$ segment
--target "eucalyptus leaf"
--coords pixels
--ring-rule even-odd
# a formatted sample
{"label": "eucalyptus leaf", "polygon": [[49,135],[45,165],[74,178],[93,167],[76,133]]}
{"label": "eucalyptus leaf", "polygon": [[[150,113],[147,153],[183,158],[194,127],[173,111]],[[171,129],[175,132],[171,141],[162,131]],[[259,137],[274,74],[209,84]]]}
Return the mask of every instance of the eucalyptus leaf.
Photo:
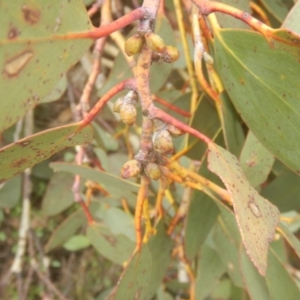
{"label": "eucalyptus leaf", "polygon": [[233,204],[236,218],[244,245],[249,256],[252,261],[262,275],[266,273],[267,263],[268,245],[274,239],[275,231],[280,215],[279,210],[267,200],[260,196],[254,188],[250,186],[235,156],[224,149],[214,144],[209,144],[208,168],[220,177],[230,194]]}
{"label": "eucalyptus leaf", "polygon": [[20,140],[1,149],[0,150],[0,183],[20,173],[26,169],[33,166],[65,148],[86,143],[92,141],[92,129],[89,125],[77,132],[79,125],[78,124],[67,125],[52,129],[46,130]]}
{"label": "eucalyptus leaf", "polygon": [[111,232],[106,226],[102,226],[98,224],[90,224],[87,229],[87,236],[92,246],[103,256],[113,262],[122,265],[127,262],[128,262],[135,247],[135,243],[125,236],[121,234],[116,235]]}
{"label": "eucalyptus leaf", "polygon": [[260,34],[244,30],[220,30],[216,32],[215,45],[215,61],[226,90],[237,110],[250,129],[262,144],[274,155],[296,172],[300,171],[300,160],[298,150],[298,140],[300,136],[300,97],[299,92],[300,84],[298,77],[300,70],[299,60],[300,56],[300,38],[293,33],[279,28],[269,38],[269,44]]}
{"label": "eucalyptus leaf", "polygon": [[274,161],[274,157],[258,140],[251,131],[249,131],[244,145],[240,157],[240,161],[241,167],[250,183],[253,187],[257,187],[266,181],[268,176],[271,171]]}
{"label": "eucalyptus leaf", "polygon": [[64,73],[71,65],[75,64],[92,43],[91,39],[72,39],[70,34],[92,30],[92,25],[81,0],[67,1],[69,0],[55,1],[49,5],[37,0],[28,1],[16,0],[2,2],[0,13],[1,24],[0,35],[0,67],[1,71],[0,90],[6,92],[6,96],[1,105],[0,132],[12,125],[29,110],[45,98],[55,86]]}
{"label": "eucalyptus leaf", "polygon": [[139,185],[133,183],[127,180],[124,180],[109,173],[87,167],[75,165],[76,164],[60,163],[50,163],[50,167],[54,169],[54,171],[62,171],[69,172],[73,174],[78,174],[86,179],[94,181],[98,183],[103,187],[110,192],[111,195],[126,197],[132,197],[134,193],[138,193]]}

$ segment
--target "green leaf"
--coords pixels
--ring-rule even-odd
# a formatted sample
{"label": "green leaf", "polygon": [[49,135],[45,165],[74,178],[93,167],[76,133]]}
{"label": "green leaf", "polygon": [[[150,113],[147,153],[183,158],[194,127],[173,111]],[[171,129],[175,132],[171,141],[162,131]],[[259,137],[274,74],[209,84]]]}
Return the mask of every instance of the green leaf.
{"label": "green leaf", "polygon": [[218,254],[211,248],[205,244],[201,249],[201,254],[198,261],[198,265],[196,281],[196,299],[200,300],[205,298],[213,291],[222,275],[226,272],[226,267],[223,263]]}
{"label": "green leaf", "polygon": [[50,166],[55,171],[63,171],[79,175],[86,179],[91,180],[98,183],[106,189],[112,195],[126,197],[133,197],[133,193],[138,193],[139,185],[133,183],[127,180],[122,179],[112,175],[109,173],[87,167],[81,166],[65,163],[51,163]]}
{"label": "green leaf", "polygon": [[224,138],[227,150],[228,150],[235,155],[239,155],[245,139],[241,122],[240,117],[239,117],[226,92],[222,92],[220,95],[222,112],[222,117],[221,121],[222,125]]}
{"label": "green leaf", "polygon": [[279,223],[279,230],[281,234],[284,238],[294,250],[296,255],[300,258],[300,242],[298,238],[282,223]]}
{"label": "green leaf", "polygon": [[86,236],[82,235],[76,235],[74,236],[73,236],[65,243],[63,247],[67,250],[70,251],[78,251],[86,248],[90,246],[90,242],[89,240]]}
{"label": "green leaf", "polygon": [[148,246],[144,245],[141,250],[141,252],[136,252],[124,270],[120,278],[116,289],[113,295],[110,299],[117,300],[147,299],[147,292],[149,285],[152,269],[152,260],[151,253]]}
{"label": "green leaf", "polygon": [[95,139],[97,140],[98,146],[108,151],[114,151],[118,150],[119,146],[117,140],[110,134],[106,131],[101,128],[97,123],[93,122],[93,124],[92,124],[95,131]]}
{"label": "green leaf", "polygon": [[232,213],[228,211],[228,208],[222,208],[221,213],[214,227],[213,234],[214,249],[218,253],[219,257],[223,264],[226,268],[228,274],[232,280],[235,285],[239,287],[244,287],[242,276],[237,258],[239,254],[239,250],[241,243],[241,239]]}
{"label": "green leaf", "polygon": [[292,210],[298,210],[300,207],[299,199],[300,189],[300,177],[291,171],[287,171],[282,173],[265,188],[262,190],[261,195],[266,198],[270,200],[273,204],[277,206],[281,212],[286,212]]}
{"label": "green leaf", "polygon": [[285,18],[289,12],[293,5],[293,0],[275,0],[277,1],[271,0],[261,0],[262,3],[274,17],[278,20],[282,22]]}
{"label": "green leaf", "polygon": [[2,2],[0,14],[1,23],[0,36],[0,67],[1,71],[0,80],[0,90],[5,92],[5,97],[1,103],[0,132],[9,127],[24,115],[27,111],[45,98],[55,86],[64,73],[71,65],[75,64],[92,43],[91,39],[72,39],[70,34],[92,30],[92,25],[81,0],[70,1],[66,0],[52,2],[50,6],[41,1],[34,0],[30,1],[16,0]]}
{"label": "green leaf", "polygon": [[266,276],[266,280],[270,295],[272,300],[292,299],[300,299],[300,292],[299,288],[294,280],[285,267],[272,250],[271,250],[269,254],[268,261],[268,266]]}
{"label": "green leaf", "polygon": [[94,224],[88,226],[87,231],[87,235],[93,247],[103,256],[109,260],[115,263],[122,265],[129,260],[132,253],[135,247],[135,243],[123,235],[114,235],[107,227],[101,226]]}
{"label": "green leaf", "polygon": [[[239,20],[236,19],[231,16],[221,13],[216,13],[220,26],[226,28],[247,28],[248,26],[244,23]],[[217,2],[221,2],[229,5],[244,11],[250,12],[249,1],[250,0],[220,0]]]}
{"label": "green leaf", "polygon": [[54,154],[68,147],[83,144],[92,141],[92,136],[93,134],[91,126],[88,125],[77,133],[75,133],[79,126],[78,124],[71,124],[73,125],[68,125],[57,128],[47,130],[22,139],[1,149],[0,150],[0,183],[20,173],[29,167],[31,167],[40,162],[48,158]]}
{"label": "green leaf", "polygon": [[83,226],[86,222],[86,219],[83,210],[80,208],[68,217],[54,230],[45,246],[45,252],[48,252],[58,247],[63,245],[72,235],[76,233],[79,228]]}
{"label": "green leaf", "polygon": [[[173,64],[162,62],[154,62],[151,67],[150,85],[152,93],[155,93],[165,84],[169,77],[173,68]],[[166,45],[175,45],[174,32],[167,18],[163,14],[158,14],[155,25],[155,33],[160,35],[164,41]]]}
{"label": "green leaf", "polygon": [[[221,129],[219,118],[214,104],[207,96],[203,95],[200,100],[190,124],[190,126],[194,128],[212,139],[216,138]],[[196,160],[201,160],[207,149],[207,146],[196,138],[190,135],[189,134],[187,142],[187,147],[192,146],[191,150],[186,154],[189,158]]]}
{"label": "green leaf", "polygon": [[256,299],[271,300],[266,283],[266,281],[264,277],[259,274],[257,270],[251,262],[248,256],[243,248],[241,248],[240,251],[240,263],[244,281],[246,286],[246,288],[251,298],[252,299]]}
{"label": "green leaf", "polygon": [[151,299],[154,295],[163,279],[171,258],[171,252],[173,244],[172,240],[167,234],[162,221],[156,227],[157,231],[155,235],[151,237],[147,245],[150,249],[152,260],[152,264],[151,266],[152,270],[147,291],[146,296],[147,294],[147,299]]}
{"label": "green leaf", "polygon": [[205,194],[203,192],[195,190],[192,197],[189,207],[187,215],[185,225],[184,244],[186,259],[190,260],[194,259],[210,231],[211,231],[212,227],[216,220],[219,210],[215,203]]}
{"label": "green leaf", "polygon": [[269,174],[272,168],[274,162],[274,158],[272,154],[261,144],[251,131],[249,131],[243,148],[240,157],[240,161],[241,167],[250,183],[253,187],[257,187],[266,181]]}
{"label": "green leaf", "polygon": [[300,32],[300,24],[299,20],[300,12],[300,1],[296,2],[292,9],[289,12],[287,16],[282,25],[282,28],[292,29],[295,32],[299,34]]}
{"label": "green leaf", "polygon": [[279,210],[273,205],[265,199],[261,197],[253,187],[251,187],[238,163],[237,158],[224,149],[214,144],[209,144],[208,167],[211,171],[219,176],[225,185],[231,196],[237,222],[246,251],[252,261],[262,275],[266,273],[267,263],[268,245],[273,240],[276,228],[280,215]]}
{"label": "green leaf", "polygon": [[103,218],[103,222],[108,226],[112,233],[112,234],[116,235],[121,234],[127,237],[132,241],[134,242],[136,239],[135,235],[134,220],[133,216],[116,207],[109,207],[104,211]]}
{"label": "green leaf", "polygon": [[72,187],[74,180],[74,176],[64,172],[60,173],[53,174],[47,187],[46,192],[43,198],[42,207],[42,214],[46,216],[52,216],[56,215],[60,213],[69,207],[74,203],[74,195],[72,191]]}
{"label": "green leaf", "polygon": [[278,158],[296,172],[300,170],[300,157],[298,151],[298,141],[300,137],[300,96],[299,92],[300,84],[297,78],[300,71],[300,66],[299,62],[300,54],[298,45],[300,38],[280,28],[270,38],[271,47],[260,34],[241,30],[221,30],[215,33],[215,59],[221,78],[230,97],[239,113],[250,129],[263,145]]}
{"label": "green leaf", "polygon": [[0,208],[13,208],[19,201],[21,197],[22,193],[22,177],[20,176],[15,176],[17,177],[11,179],[5,183],[3,183],[3,185],[0,190]]}
{"label": "green leaf", "polygon": [[52,102],[57,100],[63,95],[67,88],[67,84],[68,84],[66,75],[63,75],[54,88],[40,103],[45,103]]}

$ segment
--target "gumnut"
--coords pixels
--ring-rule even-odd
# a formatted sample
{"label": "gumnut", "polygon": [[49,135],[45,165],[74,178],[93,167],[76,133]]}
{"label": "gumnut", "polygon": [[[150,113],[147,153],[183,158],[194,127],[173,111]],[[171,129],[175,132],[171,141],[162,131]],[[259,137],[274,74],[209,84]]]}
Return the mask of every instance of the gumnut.
{"label": "gumnut", "polygon": [[121,177],[125,179],[128,178],[135,177],[140,174],[142,169],[141,164],[140,162],[134,159],[128,161],[122,166],[121,171]]}
{"label": "gumnut", "polygon": [[134,105],[130,103],[124,103],[120,108],[120,116],[122,120],[125,124],[130,126],[134,124],[136,120],[137,111]]}
{"label": "gumnut", "polygon": [[167,129],[171,135],[173,137],[177,137],[181,136],[184,132],[178,128],[171,124],[168,124]]}
{"label": "gumnut", "polygon": [[152,162],[148,163],[144,169],[145,172],[147,176],[154,180],[158,180],[161,176],[161,171],[159,167],[156,163],[150,163]]}
{"label": "gumnut", "polygon": [[164,61],[168,63],[172,63],[178,60],[180,55],[178,49],[172,46],[166,46],[164,49],[163,55],[162,57]]}
{"label": "gumnut", "polygon": [[153,132],[155,133],[153,135],[153,140],[154,150],[162,154],[172,154],[174,151],[172,139],[170,133],[165,129],[162,130]]}
{"label": "gumnut", "polygon": [[134,35],[127,39],[124,46],[125,53],[129,56],[131,56],[140,52],[144,41],[143,38],[143,37],[138,34],[134,34]]}
{"label": "gumnut", "polygon": [[160,36],[152,32],[149,32],[144,35],[147,44],[150,49],[155,52],[163,52],[165,47],[165,46],[164,42]]}
{"label": "gumnut", "polygon": [[124,98],[123,97],[119,97],[121,98],[118,98],[115,102],[113,106],[113,111],[117,113],[120,113],[120,109],[124,102]]}

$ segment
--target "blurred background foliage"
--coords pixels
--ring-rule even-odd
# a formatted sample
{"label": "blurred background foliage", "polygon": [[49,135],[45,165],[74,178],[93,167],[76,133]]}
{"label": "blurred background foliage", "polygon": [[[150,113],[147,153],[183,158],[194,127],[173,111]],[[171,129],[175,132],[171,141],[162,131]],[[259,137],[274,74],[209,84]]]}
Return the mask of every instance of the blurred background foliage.
{"label": "blurred background foliage", "polygon": [[[83,166],[74,165],[76,151],[73,144],[66,144],[69,148],[54,154],[45,161],[42,156],[25,179],[23,173],[1,184],[0,195],[0,299],[76,299],[80,300],[129,299],[152,299],[161,300],[190,299],[190,288],[193,283],[197,299],[216,300],[263,299],[300,299],[300,244],[298,239],[300,226],[299,210],[300,178],[270,153],[250,131],[233,106],[226,91],[221,96],[224,112],[225,125],[221,124],[218,113],[211,99],[197,86],[201,100],[191,118],[168,109],[170,114],[200,131],[237,156],[249,182],[260,194],[278,207],[281,213],[281,223],[269,250],[267,275],[262,278],[249,259],[243,247],[232,209],[218,200],[179,184],[171,184],[163,198],[164,218],[156,223],[156,232],[143,247],[141,254],[131,258],[135,245],[134,209],[139,185],[139,180],[121,180],[120,173],[121,166],[138,151],[141,128],[141,111],[135,125],[129,128],[122,125],[110,102],[93,123],[94,138],[78,137],[78,143],[92,141],[85,147],[88,156]],[[93,66],[93,49],[88,41],[70,41],[78,48],[62,69],[51,65],[63,48],[73,49],[71,45],[39,45],[40,60],[46,59],[42,70],[49,70],[48,76],[53,81],[48,84],[48,90],[38,85],[39,100],[29,103],[33,107],[20,124],[19,116],[25,114],[23,103],[12,113],[14,120],[1,123],[2,128],[6,127],[1,136],[2,147],[30,134],[76,122],[76,107]],[[173,0],[166,0],[164,14],[157,17],[156,31],[166,43],[176,46],[182,55],[175,64],[154,63],[151,69],[151,92],[189,114],[191,95],[190,81],[180,35]],[[132,72],[127,59],[112,38],[107,38],[101,58],[101,69],[91,96],[92,105],[108,90],[122,80],[131,76]],[[300,18],[300,5],[291,0],[272,1],[223,0],[223,2],[250,12],[257,18],[265,17],[274,28],[293,23],[294,17]],[[223,183],[206,168],[205,158],[206,146],[191,136],[184,136],[174,140],[176,153],[188,148],[180,163],[188,168],[193,160],[195,171],[223,187]],[[12,275],[11,270],[18,248],[20,221],[24,212],[24,197],[30,197],[31,208],[29,215],[30,228],[20,271]],[[74,24],[73,31],[91,28],[91,24],[84,25],[87,17],[85,12],[102,1],[84,0],[84,6],[77,0],[63,12]],[[78,203],[74,203],[72,187],[76,173],[82,177],[80,190],[82,198],[87,202],[96,224],[88,226],[84,212]],[[115,19],[140,5],[142,1],[114,0],[111,13]],[[166,227],[170,222],[183,201],[189,202],[181,221],[177,225],[171,237],[166,233]],[[183,1],[184,23],[191,57],[193,57],[193,45],[187,1]],[[230,17],[217,14],[220,25],[224,28],[244,28],[244,24]],[[152,182],[149,203],[150,217],[159,188],[158,182]],[[122,36],[127,37],[134,33],[136,23],[121,30]],[[99,26],[101,17],[98,10],[90,17],[93,26]],[[17,90],[9,96],[14,101],[24,91],[30,96],[31,91]],[[83,17],[82,24],[74,22],[74,16],[80,10]],[[69,126],[52,135],[66,136]],[[294,5],[293,18],[285,20]],[[45,141],[42,150],[50,149],[51,145]],[[121,277],[113,299],[111,293]],[[194,275],[194,283],[189,276],[190,268]],[[49,8],[49,14],[57,14],[54,8]],[[5,12],[0,10],[0,22]],[[250,166],[249,161],[255,163],[255,169]],[[166,109],[162,104],[156,102],[157,106]],[[182,258],[181,251],[184,251],[186,260]],[[7,87],[2,85],[4,95]],[[2,30],[1,38],[7,33]],[[2,103],[11,100],[3,98]]]}

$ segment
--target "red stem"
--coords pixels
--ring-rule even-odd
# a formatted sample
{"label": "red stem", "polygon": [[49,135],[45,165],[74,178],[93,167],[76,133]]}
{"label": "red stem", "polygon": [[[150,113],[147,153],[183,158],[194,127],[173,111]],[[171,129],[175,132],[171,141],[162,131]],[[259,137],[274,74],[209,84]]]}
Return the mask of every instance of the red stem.
{"label": "red stem", "polygon": [[79,203],[81,206],[84,212],[88,222],[89,225],[90,223],[90,225],[94,223],[94,221],[92,216],[85,202],[84,201],[80,201]]}
{"label": "red stem", "polygon": [[108,35],[128,25],[137,20],[141,19],[145,17],[147,13],[147,11],[144,7],[140,7],[130,12],[124,16],[120,18],[109,24],[102,26],[99,28],[94,28],[94,30],[89,32],[83,33],[84,37],[88,38],[97,39]]}
{"label": "red stem", "polygon": [[158,102],[162,105],[185,117],[189,117],[188,118],[192,116],[192,114],[175,106],[168,102],[162,99],[155,95],[153,95],[153,99]]}
{"label": "red stem", "polygon": [[119,83],[111,89],[101,98],[99,100],[96,104],[86,116],[79,123],[79,127],[77,131],[79,131],[86,126],[91,123],[96,116],[101,110],[108,101],[114,96],[121,91],[127,88],[134,88],[135,84],[135,80],[131,78],[132,79],[127,79]]}
{"label": "red stem", "polygon": [[224,4],[220,2],[215,1],[201,0],[192,0],[192,1],[199,9],[201,14],[204,15],[208,15],[215,12],[218,12],[230,15],[231,16],[244,22],[267,38],[269,38],[273,29],[253,17],[247,12],[242,11],[236,8],[229,5]]}
{"label": "red stem", "polygon": [[208,145],[213,143],[213,141],[208,137],[191,127],[185,124],[173,117],[158,108],[154,106],[152,106],[149,110],[149,115],[153,118],[157,118],[162,120],[167,123],[171,124],[176,127],[183,131],[192,135],[206,143]]}

